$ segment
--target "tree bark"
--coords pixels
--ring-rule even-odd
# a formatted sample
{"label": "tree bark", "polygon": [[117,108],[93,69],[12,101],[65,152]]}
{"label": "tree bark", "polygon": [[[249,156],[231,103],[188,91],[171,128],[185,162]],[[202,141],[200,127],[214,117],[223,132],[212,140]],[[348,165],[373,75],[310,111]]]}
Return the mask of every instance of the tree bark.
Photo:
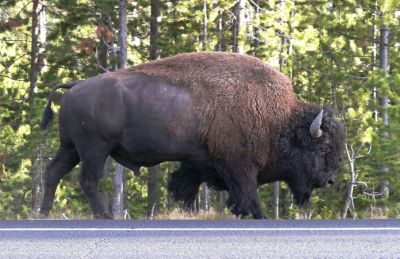
{"label": "tree bark", "polygon": [[280,183],[279,181],[275,181],[273,187],[273,218],[275,219],[279,219],[279,205],[280,187]]}
{"label": "tree bark", "polygon": [[[202,39],[202,50],[205,51],[207,47],[207,36],[208,38],[207,31],[208,18],[207,15],[207,0],[203,0],[203,17],[202,34],[203,32]],[[202,187],[203,193],[203,209],[204,211],[208,211],[209,209],[209,193],[208,186],[205,184],[203,184],[203,189]]]}
{"label": "tree bark", "polygon": [[217,5],[218,10],[218,14],[217,18],[215,22],[216,28],[217,38],[218,40],[216,45],[215,46],[215,50],[220,51],[224,50],[223,49],[223,15],[224,15],[222,11],[221,10],[221,1],[218,1],[216,7]]}
{"label": "tree bark", "polygon": [[[346,200],[341,212],[341,218],[344,219],[346,218],[349,211],[352,212],[350,211],[354,208],[353,199],[353,193],[356,180],[355,177],[356,173],[355,172],[355,161],[354,154],[351,154],[346,143],[346,151],[347,157],[349,164],[349,168],[350,178],[347,184],[347,187]],[[352,213],[351,213],[353,218],[354,218],[354,214]]]}
{"label": "tree bark", "polygon": [[150,47],[149,56],[150,60],[155,60],[159,58],[159,54],[158,41],[160,29],[158,21],[158,17],[160,16],[160,1],[158,0],[151,0],[151,8],[150,29]]}
{"label": "tree bark", "polygon": [[[43,2],[39,2],[39,0],[34,0],[33,3],[32,15],[31,42],[31,55],[29,77],[30,83],[28,101],[30,107],[30,111],[34,111],[34,106],[35,90],[40,70],[44,62],[44,54],[46,42],[46,19]],[[42,198],[43,182],[44,169],[43,162],[43,151],[46,133],[41,131],[39,139],[38,152],[34,156],[31,174],[33,183],[32,192],[32,208],[34,213],[38,213]]]}
{"label": "tree bark", "polygon": [[113,219],[118,219],[120,220],[124,218],[124,207],[123,209],[124,201],[123,202],[125,185],[124,180],[124,170],[123,166],[117,163],[116,162],[116,167],[115,171],[114,182],[113,196],[112,209]]}
{"label": "tree bark", "polygon": [[[105,39],[103,35],[100,35],[100,42],[97,55],[98,64],[100,67],[100,73],[107,72],[109,71],[109,55],[108,46]],[[108,24],[107,17],[102,17],[99,23],[100,23],[101,26],[106,26],[107,28],[110,27],[106,24]]]}
{"label": "tree bark", "polygon": [[[276,3],[279,10],[280,16],[280,23],[281,27],[280,30],[281,34],[280,38],[279,55],[279,63],[280,71],[283,71],[283,69],[285,65],[285,61],[283,56],[286,39],[284,35],[284,31],[283,27],[285,22],[284,18],[285,4],[285,0],[282,0]],[[275,219],[279,219],[279,207],[280,187],[280,183],[281,182],[278,181],[274,182],[273,195],[273,218]]]}
{"label": "tree bark", "polygon": [[[388,74],[388,55],[389,41],[388,43],[389,35],[389,30],[387,25],[384,25],[384,27],[380,29],[380,65],[381,69],[385,72],[385,76],[389,75]],[[382,121],[385,126],[389,125],[389,120],[387,111],[388,107],[388,96],[382,96],[381,98],[381,102],[380,102],[382,110],[381,117],[382,115]],[[385,132],[384,132],[383,136],[387,137],[389,133]]]}
{"label": "tree bark", "polygon": [[[372,71],[374,71],[376,66],[377,54],[377,34],[378,10],[377,1],[375,1],[375,9],[373,13],[372,30],[372,37],[371,41],[373,46],[371,54],[371,60],[372,66],[370,66]],[[378,95],[377,92],[377,88],[375,84],[374,83],[373,90],[373,99],[375,104],[377,104]],[[373,112],[373,117],[375,122],[379,121],[378,120],[379,113],[377,109],[375,108]]]}
{"label": "tree bark", "polygon": [[148,192],[148,193],[147,215],[149,219],[154,219],[154,218],[157,214],[158,210],[159,196],[157,176],[157,167],[155,166],[153,167],[149,167],[148,170],[148,186],[147,184]]}
{"label": "tree bark", "polygon": [[[160,30],[158,19],[160,15],[160,0],[151,0],[151,7],[150,30],[150,43],[149,56],[150,60],[155,60],[159,58],[159,52],[158,41]],[[148,179],[147,188],[148,186],[147,216],[152,219],[153,219],[158,210],[157,206],[159,197],[158,192],[157,171],[157,167],[148,167]]]}
{"label": "tree bark", "polygon": [[33,0],[32,16],[31,39],[31,49],[30,70],[29,77],[30,83],[28,99],[29,104],[33,110],[35,91],[38,75],[39,71],[38,60],[39,53],[38,42],[39,29],[38,22],[39,22],[38,15],[41,5],[38,0]]}
{"label": "tree bark", "polygon": [[127,65],[127,4],[126,0],[119,0],[119,27],[118,40],[119,44],[118,61],[118,65],[119,69],[124,69]]}
{"label": "tree bark", "polygon": [[202,34],[203,32],[202,39],[202,50],[204,51],[206,50],[207,42],[207,36],[208,38],[207,31],[207,26],[208,22],[207,13],[207,0],[203,0],[203,19]]}
{"label": "tree bark", "polygon": [[[380,67],[384,72],[386,78],[388,75],[388,66],[389,44],[389,27],[385,24],[380,30]],[[389,125],[389,117],[388,113],[389,99],[387,95],[382,95],[380,100],[382,123],[385,127]],[[389,173],[390,169],[387,164],[382,164],[381,169],[381,173]],[[386,130],[382,132],[382,138],[388,138],[390,133]],[[380,185],[384,185],[387,180],[385,179],[381,181]],[[389,185],[387,185],[387,192],[389,192]]]}
{"label": "tree bark", "polygon": [[[124,219],[125,210],[124,205],[124,195],[126,187],[126,183],[124,175],[124,170],[123,166],[116,162],[115,174],[114,179],[113,202],[112,207],[113,219]],[[126,0],[119,0],[119,20],[118,41],[119,45],[118,58],[118,69],[124,69],[127,64],[127,9],[126,11],[127,5]]]}
{"label": "tree bark", "polygon": [[[259,30],[257,26],[259,24],[255,24],[254,29],[254,56],[257,57],[258,57],[258,50],[260,43],[259,36],[260,38],[259,31]],[[255,8],[255,18],[257,21],[258,23],[259,19],[259,9],[260,11],[259,4],[260,6],[259,0],[254,0]]]}
{"label": "tree bark", "polygon": [[235,5],[232,10],[232,12],[234,16],[232,26],[232,50],[233,52],[242,53],[244,52],[244,41],[243,36],[244,38],[245,23],[245,19],[244,12],[246,1],[244,0],[238,0],[238,1]]}

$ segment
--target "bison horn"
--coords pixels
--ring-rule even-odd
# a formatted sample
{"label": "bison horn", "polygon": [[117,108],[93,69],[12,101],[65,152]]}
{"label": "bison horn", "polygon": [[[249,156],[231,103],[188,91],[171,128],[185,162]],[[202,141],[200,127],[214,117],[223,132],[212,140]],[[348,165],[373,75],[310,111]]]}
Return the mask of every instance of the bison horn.
{"label": "bison horn", "polygon": [[310,136],[311,134],[312,138],[317,138],[321,137],[322,133],[323,133],[320,127],[322,123],[323,110],[322,109],[314,119],[312,123],[311,124],[309,131],[310,131]]}

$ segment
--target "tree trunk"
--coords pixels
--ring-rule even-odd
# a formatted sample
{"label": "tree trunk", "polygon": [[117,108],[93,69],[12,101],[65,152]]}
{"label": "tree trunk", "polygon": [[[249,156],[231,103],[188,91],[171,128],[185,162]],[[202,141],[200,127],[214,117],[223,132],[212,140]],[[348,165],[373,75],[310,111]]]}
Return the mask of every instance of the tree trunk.
{"label": "tree trunk", "polygon": [[[30,70],[29,77],[30,83],[28,99],[30,111],[34,111],[34,104],[35,90],[39,72],[44,62],[44,53],[46,42],[46,18],[43,5],[44,1],[40,2],[38,0],[34,0],[33,3],[32,15],[31,44],[31,51]],[[34,213],[38,213],[42,197],[44,168],[43,167],[43,149],[46,136],[44,132],[40,132],[38,151],[34,156],[34,159],[31,174],[33,184],[32,193],[32,208]]]}
{"label": "tree trunk", "polygon": [[233,8],[232,12],[234,16],[233,18],[232,29],[232,50],[233,52],[242,53],[244,52],[244,41],[245,23],[245,19],[244,12],[246,1],[244,0],[238,0],[238,1]]}
{"label": "tree trunk", "polygon": [[[388,46],[389,30],[387,25],[384,26],[384,27],[380,29],[380,66],[383,71],[384,71],[386,76],[388,75]],[[385,126],[389,125],[389,120],[387,111],[388,107],[388,96],[382,96],[381,98],[381,102],[380,102],[382,110],[382,121]],[[383,134],[385,138],[386,137],[388,136],[388,132],[384,132]]]}
{"label": "tree trunk", "polygon": [[[124,219],[125,210],[124,205],[124,196],[126,185],[124,174],[124,170],[123,166],[116,162],[114,181],[113,200],[112,207],[113,219]],[[119,22],[118,41],[119,45],[118,58],[118,68],[123,70],[126,66],[127,62],[127,18],[126,20],[127,7],[126,0],[119,0]]]}
{"label": "tree trunk", "polygon": [[[109,54],[109,70],[111,71],[115,71],[116,69],[116,63],[114,62],[116,54],[116,51],[114,47],[115,46],[114,41],[114,37],[111,37],[111,41],[107,41],[107,39],[105,39],[106,44]],[[114,36],[114,33],[112,21],[111,16],[107,16],[106,23],[108,29]]]}
{"label": "tree trunk", "polygon": [[28,100],[32,110],[33,110],[34,97],[37,80],[39,71],[38,60],[39,53],[38,42],[39,29],[38,22],[39,24],[38,14],[41,7],[42,6],[39,0],[33,0],[32,16],[31,39],[31,51],[30,70],[29,77],[30,83]]}
{"label": "tree trunk", "polygon": [[[171,178],[171,174],[173,169],[173,162],[167,162],[167,182],[168,184]],[[171,208],[172,201],[172,197],[170,192],[169,191],[167,187],[167,211],[169,212]]]}
{"label": "tree trunk", "polygon": [[223,213],[226,205],[226,196],[225,191],[221,191],[219,192],[218,193],[218,202],[220,210],[220,213]]}
{"label": "tree trunk", "polygon": [[[202,49],[204,52],[207,48],[207,26],[208,22],[207,13],[207,0],[203,0],[203,16],[202,35]],[[208,186],[205,184],[203,184],[203,188],[199,189],[203,191],[203,209],[204,211],[208,211],[209,209],[209,193]]]}
{"label": "tree trunk", "polygon": [[[118,220],[124,219],[125,212],[125,208],[124,195],[126,187],[126,180],[124,176],[124,170],[123,166],[116,162],[116,166],[115,170],[113,195],[112,210],[113,218]],[[126,19],[127,7],[126,0],[119,0],[119,20],[118,41],[119,45],[118,58],[118,68],[123,70],[126,66],[127,62],[127,17]],[[111,19],[109,19],[108,26],[111,27]]]}
{"label": "tree trunk", "polygon": [[124,69],[127,65],[127,5],[126,0],[119,0],[119,27],[118,40],[119,44],[118,61],[118,65],[119,69]]}
{"label": "tree trunk", "polygon": [[[159,58],[159,52],[158,41],[160,29],[159,27],[158,18],[160,15],[160,0],[151,0],[151,7],[150,30],[150,43],[149,56],[150,60],[155,60]],[[148,167],[148,185],[147,183],[148,190],[148,201],[147,216],[150,218],[154,218],[156,211],[157,207],[156,206],[158,202],[158,190],[157,175],[157,171],[156,167]]]}
{"label": "tree trunk", "polygon": [[[284,35],[284,29],[283,29],[285,21],[284,19],[285,9],[285,0],[282,0],[276,3],[279,10],[280,16],[280,22],[281,28],[280,30],[281,34],[280,38],[279,55],[279,63],[280,71],[284,71],[283,70],[285,64],[285,61],[283,55],[285,47],[286,39]],[[275,219],[279,219],[279,207],[280,187],[280,183],[281,182],[278,181],[274,182],[273,195],[273,218]]]}
{"label": "tree trunk", "polygon": [[39,22],[38,43],[38,59],[37,64],[38,72],[42,71],[42,70],[46,64],[45,56],[45,52],[47,43],[47,22],[45,6],[46,5],[45,0],[42,0],[39,4]]}
{"label": "tree trunk", "polygon": [[[260,43],[259,36],[260,38],[258,26],[260,24],[254,24],[254,56],[257,57],[258,57],[258,50]],[[255,8],[255,18],[258,23],[259,19],[259,13],[260,9],[259,4],[260,6],[259,0],[254,0]]]}
{"label": "tree trunk", "polygon": [[151,8],[150,29],[150,47],[149,56],[150,60],[155,60],[159,58],[159,54],[158,41],[160,29],[159,27],[158,18],[160,15],[160,1],[158,0],[151,0]]}
{"label": "tree trunk", "polygon": [[347,187],[346,200],[341,212],[341,218],[344,219],[347,217],[349,211],[354,219],[356,218],[352,212],[352,209],[354,209],[353,197],[353,193],[356,180],[355,177],[356,174],[355,169],[355,161],[354,154],[351,154],[346,143],[346,152],[349,165],[350,178],[347,184]]}
{"label": "tree trunk", "polygon": [[273,218],[275,219],[279,219],[279,205],[280,187],[280,183],[279,181],[275,181],[273,187]]}
{"label": "tree trunk", "polygon": [[40,203],[43,197],[42,196],[42,192],[44,185],[44,180],[43,178],[44,174],[43,151],[44,147],[44,142],[46,137],[45,132],[40,132],[39,143],[37,150],[38,154],[33,162],[32,169],[32,174],[31,176],[33,181],[32,196],[32,211],[36,216],[39,212],[40,207]]}
{"label": "tree trunk", "polygon": [[[108,40],[105,35],[105,33],[101,33],[100,38],[100,42],[98,47],[98,51],[96,54],[97,62],[99,66],[100,70],[100,74],[101,73],[107,72],[115,69],[110,66],[111,64],[112,56],[114,55],[113,50],[109,51],[110,50],[109,45],[112,46],[112,43],[106,41]],[[111,33],[113,30],[111,22],[111,17],[106,15],[102,14],[100,19],[98,22],[98,26],[102,26]]]}
{"label": "tree trunk", "polygon": [[[372,36],[371,43],[372,41],[373,45],[371,56],[371,61],[372,65],[371,67],[372,71],[374,71],[376,66],[377,52],[377,37],[376,33],[377,29],[377,16],[378,12],[377,7],[377,2],[375,2],[375,9],[373,13]],[[375,104],[377,104],[378,95],[377,94],[377,88],[375,84],[373,87],[373,99]],[[377,109],[374,109],[373,113],[374,121],[378,123],[378,116],[379,114]]]}
{"label": "tree trunk", "polygon": [[123,166],[117,163],[116,162],[116,167],[115,171],[114,182],[113,196],[112,209],[113,219],[119,219],[119,220],[124,218],[124,207],[123,209],[124,201],[123,202],[124,195],[123,197],[125,187],[124,178],[124,170]]}
{"label": "tree trunk", "polygon": [[206,50],[207,42],[207,26],[208,22],[207,15],[207,0],[203,0],[203,19],[202,34],[203,32],[202,39],[202,50],[204,51]]}
{"label": "tree trunk", "polygon": [[[385,72],[385,76],[388,77],[388,64],[389,42],[389,27],[385,24],[380,30],[380,68]],[[382,121],[383,125],[387,127],[389,125],[389,121],[388,110],[389,100],[387,95],[382,95],[380,101]],[[389,173],[389,167],[387,164],[383,164],[381,168],[382,173]],[[387,131],[382,131],[382,138],[389,138],[389,132]],[[386,180],[385,179],[381,181],[380,185],[385,185]],[[389,185],[387,185],[387,193],[389,190]]]}
{"label": "tree trunk", "polygon": [[148,190],[148,198],[147,211],[147,215],[149,219],[154,219],[157,213],[158,208],[157,206],[159,202],[159,193],[158,189],[159,189],[158,185],[157,176],[157,167],[155,166],[153,167],[149,167],[148,170],[148,182],[147,186]]}
{"label": "tree trunk", "polygon": [[221,4],[219,0],[217,4],[218,8],[218,16],[216,22],[216,27],[217,37],[218,41],[215,47],[215,50],[220,51],[224,50],[223,49],[223,13],[221,10]]}
{"label": "tree trunk", "polygon": [[209,211],[209,206],[210,202],[209,191],[208,187],[204,182],[203,187],[203,210],[205,211]]}

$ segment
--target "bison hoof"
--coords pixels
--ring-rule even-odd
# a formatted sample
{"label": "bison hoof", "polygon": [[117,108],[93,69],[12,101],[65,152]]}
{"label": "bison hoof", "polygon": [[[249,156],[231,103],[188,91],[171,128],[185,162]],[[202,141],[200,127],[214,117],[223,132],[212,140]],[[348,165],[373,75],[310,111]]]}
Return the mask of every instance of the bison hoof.
{"label": "bison hoof", "polygon": [[237,204],[229,204],[229,206],[228,206],[232,214],[239,217],[241,216],[245,216],[249,215],[250,212],[247,206],[241,206]]}

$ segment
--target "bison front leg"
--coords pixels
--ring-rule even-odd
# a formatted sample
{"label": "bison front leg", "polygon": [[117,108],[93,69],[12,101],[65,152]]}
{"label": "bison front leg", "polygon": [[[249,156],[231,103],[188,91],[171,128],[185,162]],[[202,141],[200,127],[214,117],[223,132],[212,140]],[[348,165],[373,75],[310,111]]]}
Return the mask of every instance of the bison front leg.
{"label": "bison front leg", "polygon": [[98,184],[101,177],[103,169],[108,153],[104,152],[100,147],[99,149],[95,149],[90,153],[85,155],[82,161],[82,165],[80,174],[79,178],[79,182],[85,194],[89,201],[91,208],[93,214],[96,219],[112,219],[112,216],[106,213],[101,201],[98,188]]}
{"label": "bison front leg", "polygon": [[242,215],[247,215],[251,213],[255,219],[260,219],[265,218],[260,206],[259,198],[257,190],[258,185],[257,182],[257,175],[256,171],[250,172],[247,170],[241,170],[235,169],[228,172],[224,173],[224,177],[225,181],[228,186],[229,190],[229,197],[227,201],[227,205],[231,212],[237,216]]}

